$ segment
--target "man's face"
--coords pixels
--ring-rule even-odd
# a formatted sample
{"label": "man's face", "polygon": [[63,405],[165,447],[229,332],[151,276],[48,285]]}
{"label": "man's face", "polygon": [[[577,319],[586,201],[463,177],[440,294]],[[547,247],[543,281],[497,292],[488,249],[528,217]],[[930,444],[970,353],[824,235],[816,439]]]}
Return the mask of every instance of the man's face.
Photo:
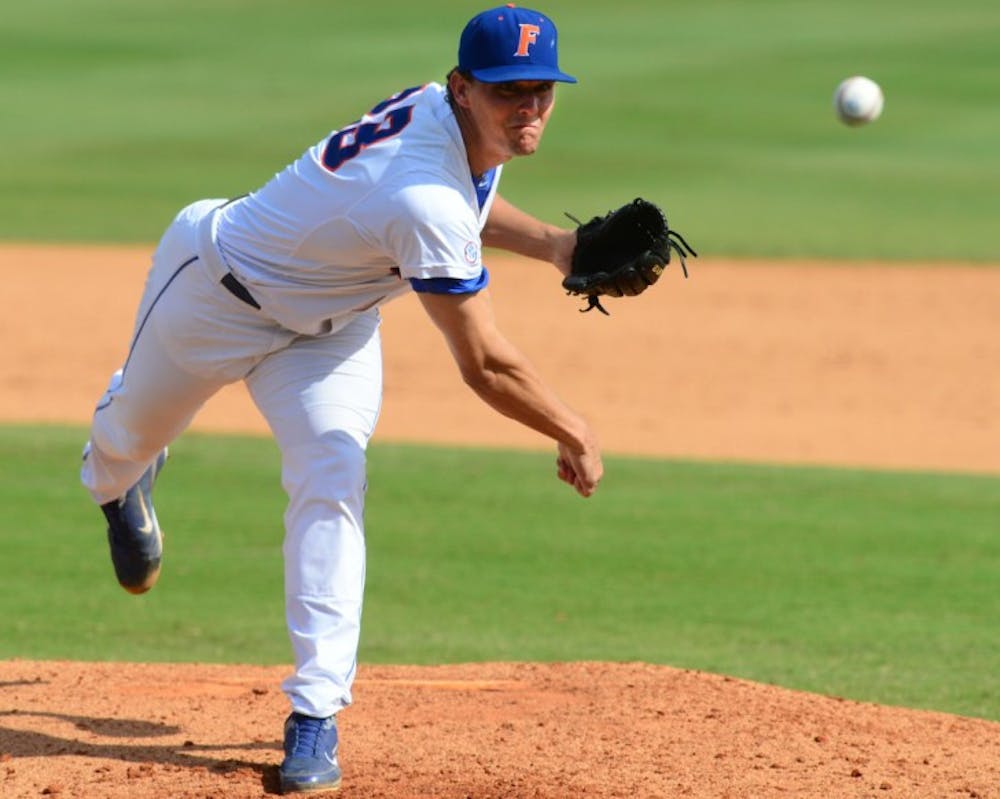
{"label": "man's face", "polygon": [[554,104],[554,81],[518,81],[502,83],[485,83],[473,81],[466,84],[467,109],[477,131],[481,143],[485,148],[506,160],[516,156],[530,155],[537,149]]}

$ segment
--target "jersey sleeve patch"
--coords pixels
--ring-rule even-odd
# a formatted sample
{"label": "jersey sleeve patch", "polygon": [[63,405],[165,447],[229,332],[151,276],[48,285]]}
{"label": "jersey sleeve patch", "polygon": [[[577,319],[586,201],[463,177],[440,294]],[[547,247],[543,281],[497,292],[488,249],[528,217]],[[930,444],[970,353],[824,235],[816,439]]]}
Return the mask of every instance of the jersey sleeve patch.
{"label": "jersey sleeve patch", "polygon": [[487,286],[489,282],[489,272],[484,265],[478,277],[467,279],[462,279],[443,277],[421,279],[417,278],[410,278],[409,281],[414,291],[421,293],[446,294],[465,294],[478,292]]}

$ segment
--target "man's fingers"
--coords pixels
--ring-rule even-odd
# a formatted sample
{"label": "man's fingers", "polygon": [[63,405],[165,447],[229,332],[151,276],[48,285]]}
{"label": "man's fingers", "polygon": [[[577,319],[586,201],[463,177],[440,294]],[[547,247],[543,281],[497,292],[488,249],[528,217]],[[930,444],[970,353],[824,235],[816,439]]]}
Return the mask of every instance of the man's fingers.
{"label": "man's fingers", "polygon": [[559,478],[565,482],[573,484],[576,478],[575,473],[567,461],[561,457],[557,459],[557,468]]}

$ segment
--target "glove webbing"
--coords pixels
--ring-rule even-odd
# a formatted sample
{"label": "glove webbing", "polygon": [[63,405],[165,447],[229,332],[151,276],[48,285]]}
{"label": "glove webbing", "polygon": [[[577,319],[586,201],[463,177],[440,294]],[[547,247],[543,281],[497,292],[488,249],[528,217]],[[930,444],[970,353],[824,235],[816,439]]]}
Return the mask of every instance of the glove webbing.
{"label": "glove webbing", "polygon": [[588,305],[587,307],[579,310],[580,313],[587,313],[595,308],[605,315],[611,316],[610,314],[601,304],[598,295],[592,294],[587,296]]}
{"label": "glove webbing", "polygon": [[688,254],[697,258],[697,254],[693,249],[686,241],[681,234],[669,228],[667,234],[668,261],[669,259],[669,250],[674,250],[679,256],[684,277],[688,278],[685,256],[685,248]]}

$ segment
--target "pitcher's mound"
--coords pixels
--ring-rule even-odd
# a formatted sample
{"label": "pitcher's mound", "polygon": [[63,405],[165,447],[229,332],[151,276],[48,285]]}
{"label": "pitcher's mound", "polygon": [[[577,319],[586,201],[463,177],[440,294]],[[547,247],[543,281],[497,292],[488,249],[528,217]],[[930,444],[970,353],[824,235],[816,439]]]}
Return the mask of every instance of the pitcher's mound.
{"label": "pitcher's mound", "polygon": [[[642,664],[575,663],[571,664],[484,664],[430,667],[361,667],[353,706],[340,715],[343,798],[572,799],[579,797],[908,797],[996,797],[1000,780],[1000,724],[937,713],[897,709],[797,692],[722,676]],[[282,722],[289,709],[278,685],[288,670],[278,667],[11,661],[0,662],[0,797],[33,797],[231,799],[276,795]]]}

